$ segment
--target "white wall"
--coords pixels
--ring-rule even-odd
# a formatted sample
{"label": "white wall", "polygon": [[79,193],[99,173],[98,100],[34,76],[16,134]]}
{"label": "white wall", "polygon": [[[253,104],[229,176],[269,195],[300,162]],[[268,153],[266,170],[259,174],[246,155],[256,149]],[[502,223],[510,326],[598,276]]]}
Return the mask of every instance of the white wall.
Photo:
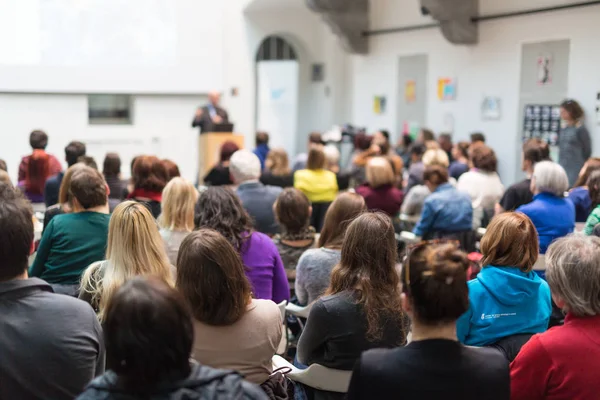
{"label": "white wall", "polygon": [[18,166],[21,157],[31,152],[29,145],[29,133],[34,129],[43,129],[49,134],[49,142],[48,151],[56,156],[62,161],[64,157],[64,147],[72,140],[80,140],[87,144],[88,155],[93,156],[100,167],[106,152],[115,151],[120,153],[122,160],[122,174],[129,176],[129,164],[132,157],[141,154],[155,154],[161,158],[170,158],[177,162],[184,177],[195,183],[197,172],[197,130],[191,128],[191,121],[194,108],[205,101],[205,98],[190,96],[136,96],[134,104],[133,116],[135,123],[131,125],[88,125],[87,116],[87,97],[79,95],[0,94],[0,129],[3,145],[0,149],[0,157],[7,162],[11,178],[16,181]]}
{"label": "white wall", "polygon": [[[451,112],[455,120],[455,138],[466,139],[471,131],[480,130],[486,133],[491,146],[497,150],[500,161],[500,173],[507,184],[518,177],[517,167],[520,154],[518,143],[520,121],[517,121],[521,49],[522,43],[561,39],[571,39],[571,50],[569,72],[569,96],[579,100],[591,117],[594,111],[596,93],[600,90],[600,54],[598,47],[600,6],[564,11],[480,23],[480,43],[474,46],[456,46],[448,43],[437,29],[370,37],[370,53],[366,56],[353,56],[351,64],[352,97],[351,104],[353,121],[372,130],[384,127],[400,132],[396,117],[398,93],[402,93],[396,76],[398,56],[424,53],[429,55],[428,100],[427,119],[429,127],[437,131],[444,129],[444,115]],[[429,19],[420,15],[417,1],[374,0],[372,4],[371,29],[426,23]],[[481,14],[568,3],[560,0],[540,0],[524,2],[517,0],[499,2],[495,0],[481,0]],[[481,102],[486,95],[501,97],[503,115],[501,121],[482,121],[480,115]],[[436,82],[439,77],[456,77],[458,81],[458,99],[452,102],[438,102]],[[387,94],[389,110],[383,116],[374,115],[372,109],[373,95]],[[600,131],[595,124],[590,123],[596,155],[600,153],[600,138],[593,138]]]}

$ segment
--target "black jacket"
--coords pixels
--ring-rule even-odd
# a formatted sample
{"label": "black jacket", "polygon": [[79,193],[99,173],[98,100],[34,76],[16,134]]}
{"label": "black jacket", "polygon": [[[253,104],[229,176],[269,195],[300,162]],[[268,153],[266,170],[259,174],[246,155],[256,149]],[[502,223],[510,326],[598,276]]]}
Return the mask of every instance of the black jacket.
{"label": "black jacket", "polygon": [[[202,110],[202,114],[199,118],[195,116],[192,122],[192,127],[198,127],[201,129],[201,133],[205,133],[210,132],[214,130],[214,125],[211,118],[210,114],[210,110],[208,105],[201,108]],[[221,117],[224,123],[229,123],[228,114],[226,110],[216,105],[215,110],[216,114]]]}
{"label": "black jacket", "polygon": [[195,364],[189,377],[181,381],[173,383],[158,385],[149,396],[141,396],[131,392],[119,385],[117,376],[114,372],[110,371],[92,381],[85,390],[76,400],[138,400],[142,399],[153,400],[223,400],[227,399],[244,400],[268,400],[267,395],[257,386],[244,380],[240,375],[234,372],[215,369]]}

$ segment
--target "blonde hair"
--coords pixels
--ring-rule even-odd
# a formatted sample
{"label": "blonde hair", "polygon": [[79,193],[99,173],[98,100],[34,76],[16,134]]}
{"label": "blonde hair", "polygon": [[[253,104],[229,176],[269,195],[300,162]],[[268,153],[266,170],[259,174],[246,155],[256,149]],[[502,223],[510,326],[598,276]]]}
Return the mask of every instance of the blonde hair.
{"label": "blonde hair", "polygon": [[370,187],[375,188],[385,185],[392,184],[394,183],[395,179],[394,173],[391,165],[389,160],[383,157],[374,157],[368,161],[366,168],[366,179]]}
{"label": "blonde hair", "polygon": [[275,176],[284,176],[289,175],[291,171],[289,165],[289,161],[287,152],[282,148],[275,148],[271,149],[267,155],[267,160],[270,160],[272,164],[270,168],[271,173]]}
{"label": "blonde hair", "polygon": [[[155,275],[173,286],[173,278],[170,265],[158,227],[151,213],[142,203],[127,201],[117,206],[114,211],[110,220],[109,227],[106,257],[107,263],[95,263],[88,267],[83,275],[81,283],[81,291],[90,294],[92,304],[97,304],[100,320],[104,318],[103,313],[114,293],[129,279],[136,276]],[[104,270],[99,273],[100,265],[105,265]]]}
{"label": "blonde hair", "polygon": [[162,199],[162,212],[158,220],[161,227],[165,229],[191,232],[194,228],[194,209],[198,196],[198,192],[190,182],[180,177],[176,177],[171,180],[163,190]]}
{"label": "blonde hair", "polygon": [[449,160],[448,156],[446,152],[438,148],[439,149],[430,149],[425,152],[422,158],[422,161],[425,166],[435,166],[433,165],[441,166],[447,168],[449,167]]}

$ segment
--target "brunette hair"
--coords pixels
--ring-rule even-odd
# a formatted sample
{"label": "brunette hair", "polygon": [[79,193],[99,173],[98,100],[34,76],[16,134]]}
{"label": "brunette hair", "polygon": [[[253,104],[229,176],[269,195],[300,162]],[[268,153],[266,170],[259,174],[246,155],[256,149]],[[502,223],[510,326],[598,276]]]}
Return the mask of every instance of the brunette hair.
{"label": "brunette hair", "polygon": [[580,121],[584,117],[585,113],[583,109],[577,101],[570,99],[563,101],[559,106],[564,109],[570,116],[573,121]]}
{"label": "brunette hair", "polygon": [[309,143],[323,145],[324,143],[324,141],[322,139],[322,134],[319,132],[313,132],[309,134],[309,140],[308,138]]}
{"label": "brunette hair", "polygon": [[200,196],[196,204],[195,213],[195,225],[197,229],[206,228],[213,229],[221,234],[239,251],[245,239],[250,236],[252,229],[252,220],[244,208],[239,198],[230,188],[222,187],[208,187]]}
{"label": "brunette hair", "polygon": [[545,142],[538,138],[533,138],[525,142],[523,146],[523,159],[529,161],[534,165],[539,162],[549,160],[550,158],[550,154],[548,145]]}
{"label": "brunette hair", "polygon": [[294,234],[301,232],[310,225],[310,202],[304,193],[294,188],[286,188],[279,195],[274,205],[275,216],[277,220],[287,233]]}
{"label": "brunette hair", "polygon": [[455,146],[456,148],[460,154],[464,157],[468,159],[469,155],[470,154],[468,154],[471,143],[463,141],[456,143]]}
{"label": "brunette hair", "polygon": [[85,165],[84,167],[74,172],[71,178],[68,193],[69,203],[73,205],[73,199],[77,200],[83,209],[88,209],[100,206],[106,205],[108,200],[106,183],[99,171]]}
{"label": "brunette hair", "polygon": [[420,132],[422,136],[423,140],[423,143],[430,141],[435,141],[435,135],[433,131],[429,129],[426,128],[422,128]]}
{"label": "brunette hair", "polygon": [[12,279],[24,273],[28,267],[28,261],[34,238],[33,214],[30,202],[25,199],[21,192],[9,185],[0,182],[0,281],[4,281]]}
{"label": "brunette hair", "polygon": [[584,165],[576,182],[572,187],[577,187],[586,186],[589,179],[592,173],[596,171],[600,170],[600,158],[596,157],[593,157],[588,159]]}
{"label": "brunette hair", "polygon": [[79,158],[86,155],[86,145],[79,141],[71,141],[65,148],[65,158],[69,167],[75,164],[79,161]]}
{"label": "brunette hair", "polygon": [[256,133],[256,141],[255,139],[256,146],[263,144],[268,144],[269,140],[269,135],[268,133],[263,131],[260,131]]}
{"label": "brunette hair", "polygon": [[133,173],[134,187],[137,189],[144,189],[153,192],[161,192],[164,188],[169,180],[169,174],[164,164],[156,156],[140,156],[135,159],[133,166]]}
{"label": "brunette hair", "polygon": [[495,153],[492,149],[487,146],[483,145],[477,145],[475,146],[471,146],[469,153],[470,153],[470,159],[474,167],[485,172],[497,172],[497,159]]}
{"label": "brunette hair", "polygon": [[365,133],[359,133],[355,135],[354,140],[354,145],[356,149],[361,150],[368,150],[371,145],[373,138],[372,136],[369,136]]}
{"label": "brunette hair", "polygon": [[[400,292],[400,280],[395,268],[397,257],[397,248],[394,228],[391,220],[386,214],[379,213],[366,213],[356,218],[349,226],[342,246],[340,263],[332,269],[330,285],[326,293],[330,295],[346,291],[353,291],[357,302],[362,306],[368,323],[367,338],[372,341],[380,339],[387,324],[399,325],[404,332],[404,315],[402,311]],[[404,336],[399,344],[406,341]]]}
{"label": "brunette hair", "polygon": [[201,229],[188,235],[183,241],[179,250],[177,261],[177,281],[176,286],[183,295],[191,309],[193,315],[198,321],[215,326],[226,326],[235,323],[245,314],[247,306],[251,300],[251,287],[244,270],[244,266],[239,254],[229,241],[218,232],[210,229]]}
{"label": "brunette hair", "polygon": [[161,161],[165,167],[167,171],[168,177],[168,181],[176,177],[180,177],[181,175],[177,164],[171,160],[167,159],[164,159]]}
{"label": "brunette hair", "polygon": [[151,393],[158,383],[180,381],[188,376],[191,371],[189,360],[194,338],[194,331],[190,313],[181,295],[158,277],[135,277],[124,283],[115,293],[106,309],[103,329],[107,352],[106,365],[119,376],[119,380],[127,389],[136,391],[140,394]]}
{"label": "brunette hair", "polygon": [[68,168],[65,173],[61,182],[59,190],[58,204],[68,204],[72,209],[72,205],[70,202],[70,198],[69,194],[70,184],[72,177],[75,173],[86,168],[91,168],[82,163],[76,163]]}
{"label": "brunette hair", "polygon": [[467,271],[470,265],[467,255],[459,249],[458,244],[448,243],[429,243],[425,242],[417,245],[408,255],[403,265],[402,275],[403,291],[408,297],[414,310],[415,318],[422,323],[429,325],[436,325],[454,322],[469,309],[469,299],[467,283]]}
{"label": "brunette hair", "polygon": [[103,174],[106,178],[113,177],[118,177],[121,171],[121,159],[117,153],[107,153],[104,160],[103,165]]}
{"label": "brunette hair", "polygon": [[515,267],[526,273],[531,271],[538,258],[539,252],[538,234],[535,227],[529,218],[525,214],[514,212],[505,212],[494,217],[487,228],[487,230],[481,241],[481,251],[483,255],[481,262],[483,266],[490,266]]}
{"label": "brunette hair", "polygon": [[25,188],[27,192],[38,194],[43,194],[44,192],[45,183],[50,174],[50,162],[49,155],[43,150],[34,150],[32,155],[30,156],[27,168],[25,182]]}
{"label": "brunette hair", "polygon": [[271,160],[270,172],[275,176],[284,176],[289,175],[291,171],[289,165],[289,161],[287,152],[282,148],[276,148],[270,150],[267,155],[267,161]]}
{"label": "brunette hair", "polygon": [[360,215],[367,210],[364,198],[356,193],[345,192],[339,195],[330,206],[326,213],[322,230],[319,239],[318,246],[323,247],[337,249],[341,248],[348,227],[351,222]]}
{"label": "brunette hair", "polygon": [[449,177],[448,173],[448,169],[442,166],[438,165],[432,165],[426,167],[423,175],[423,182],[427,181],[434,185],[438,186],[448,182]]}
{"label": "brunette hair", "polygon": [[312,170],[317,170],[325,168],[326,164],[326,159],[324,151],[320,148],[311,148],[308,154],[307,165],[307,169]]}
{"label": "brunette hair", "polygon": [[35,130],[31,132],[29,140],[31,148],[35,150],[43,150],[47,147],[48,141],[48,137],[46,133],[44,131],[40,130]]}
{"label": "brunette hair", "polygon": [[222,163],[230,160],[231,156],[237,151],[239,150],[239,146],[234,142],[232,141],[226,141],[221,145],[220,154],[220,162]]}
{"label": "brunette hair", "polygon": [[590,197],[592,201],[592,210],[596,208],[600,203],[600,170],[595,170],[589,177],[586,183],[588,187]]}
{"label": "brunette hair", "polygon": [[475,132],[470,135],[471,142],[472,144],[475,143],[479,142],[484,143],[486,142],[486,139],[484,134],[480,132]]}

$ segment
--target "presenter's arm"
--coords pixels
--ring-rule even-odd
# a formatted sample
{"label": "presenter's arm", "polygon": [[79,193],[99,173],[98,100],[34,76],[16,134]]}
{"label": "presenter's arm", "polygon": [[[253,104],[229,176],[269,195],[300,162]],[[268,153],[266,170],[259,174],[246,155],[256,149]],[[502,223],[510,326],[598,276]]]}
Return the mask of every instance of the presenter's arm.
{"label": "presenter's arm", "polygon": [[198,108],[195,114],[194,118],[192,122],[192,128],[199,127],[201,127],[203,130],[204,128],[204,122],[202,117],[203,115],[203,110],[202,108]]}

